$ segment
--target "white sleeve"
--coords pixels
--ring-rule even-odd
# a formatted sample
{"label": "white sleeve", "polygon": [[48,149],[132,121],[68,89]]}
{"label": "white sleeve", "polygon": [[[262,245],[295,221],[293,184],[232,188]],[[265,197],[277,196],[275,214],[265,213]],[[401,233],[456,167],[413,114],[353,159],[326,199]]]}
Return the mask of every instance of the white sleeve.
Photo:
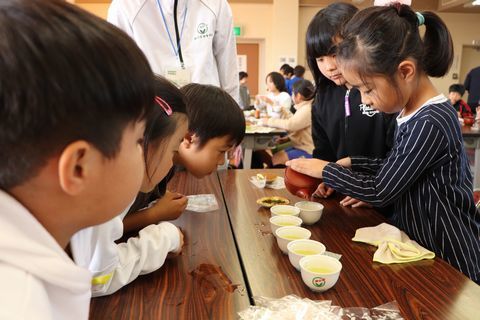
{"label": "white sleeve", "polygon": [[125,12],[121,7],[120,1],[116,0],[113,0],[108,10],[107,21],[111,23],[121,29],[125,32],[131,37],[134,38],[133,31],[131,23],[128,18],[127,14]]}
{"label": "white sleeve", "polygon": [[278,101],[279,105],[287,110],[291,110],[290,109],[292,102],[290,95],[287,95],[289,94],[285,92],[281,92],[278,98]]}
{"label": "white sleeve", "polygon": [[219,74],[220,84],[221,88],[227,92],[238,102],[240,101],[239,92],[239,78],[237,64],[237,60],[236,41],[233,32],[233,19],[231,9],[226,0],[221,0],[220,8],[217,16],[216,27],[213,43],[213,51],[216,61]]}
{"label": "white sleeve", "polygon": [[[94,285],[92,295],[97,296],[108,295],[118,290],[135,279],[140,275],[149,273],[158,269],[163,265],[168,253],[179,249],[180,243],[180,236],[179,229],[174,225],[168,222],[163,222],[157,225],[151,225],[146,227],[139,232],[139,236],[130,238],[127,242],[116,245],[118,257],[118,263],[114,268],[112,273],[108,275],[109,281],[103,285],[96,288]],[[102,283],[101,275],[97,275],[94,279],[99,278]]]}

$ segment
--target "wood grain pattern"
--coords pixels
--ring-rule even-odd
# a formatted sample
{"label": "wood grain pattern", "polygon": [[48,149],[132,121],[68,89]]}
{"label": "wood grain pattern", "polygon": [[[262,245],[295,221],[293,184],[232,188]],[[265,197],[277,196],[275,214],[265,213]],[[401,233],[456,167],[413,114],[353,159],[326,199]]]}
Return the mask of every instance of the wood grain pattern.
{"label": "wood grain pattern", "polygon": [[[399,303],[400,310],[406,319],[479,319],[477,309],[480,304],[480,287],[441,259],[427,260],[407,264],[383,265],[372,261],[375,247],[351,241],[357,228],[376,225],[385,221],[384,217],[374,210],[368,209],[354,209],[341,207],[338,203],[341,197],[318,201],[326,206],[321,220],[312,226],[307,226],[312,232],[312,239],[320,241],[326,245],[328,251],[341,254],[343,267],[340,278],[335,286],[323,294],[310,291],[302,282],[300,274],[291,265],[287,256],[282,254],[270,229],[269,223],[270,213],[267,209],[259,207],[255,202],[260,197],[277,195],[287,197],[294,203],[302,199],[291,195],[285,190],[257,189],[247,179],[262,170],[231,170],[220,174],[220,180],[245,270],[248,283],[254,296],[281,297],[291,294],[318,300],[325,299],[343,307],[374,307],[395,300]],[[267,170],[282,175],[284,170]]]}
{"label": "wood grain pattern", "polygon": [[462,135],[464,138],[467,137],[480,137],[480,130],[473,130],[472,131],[471,126],[461,126]]}
{"label": "wood grain pattern", "polygon": [[215,194],[220,207],[217,211],[206,213],[185,212],[174,223],[184,231],[186,242],[182,254],[176,258],[170,259],[158,271],[140,277],[113,295],[91,299],[90,319],[235,319],[237,313],[250,305],[227,214],[216,173],[199,181],[184,172],[176,174],[169,187],[173,191],[178,191],[187,195],[209,193]]}

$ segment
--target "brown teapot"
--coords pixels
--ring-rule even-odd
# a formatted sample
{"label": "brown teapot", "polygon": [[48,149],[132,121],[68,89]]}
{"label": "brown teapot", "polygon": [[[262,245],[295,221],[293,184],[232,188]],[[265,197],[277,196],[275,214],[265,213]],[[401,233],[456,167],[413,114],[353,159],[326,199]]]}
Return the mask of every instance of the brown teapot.
{"label": "brown teapot", "polygon": [[464,120],[464,125],[468,126],[472,126],[475,122],[475,118],[472,116],[466,116],[462,119]]}
{"label": "brown teapot", "polygon": [[284,181],[287,189],[292,194],[307,200],[309,200],[312,195],[316,190],[319,184],[322,183],[322,179],[312,177],[298,172],[294,170],[289,167],[287,167],[285,171]]}

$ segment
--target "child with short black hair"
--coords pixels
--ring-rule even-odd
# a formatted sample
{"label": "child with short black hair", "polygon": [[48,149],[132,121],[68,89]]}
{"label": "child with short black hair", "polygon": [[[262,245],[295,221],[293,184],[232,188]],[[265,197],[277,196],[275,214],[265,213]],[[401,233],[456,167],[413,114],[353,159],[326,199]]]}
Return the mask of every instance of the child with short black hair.
{"label": "child with short black hair", "polygon": [[89,310],[91,273],[75,265],[64,250],[73,234],[83,228],[105,222],[113,217],[133,200],[140,187],[144,169],[142,143],[144,132],[144,118],[149,112],[154,95],[151,70],[144,55],[127,35],[106,22],[62,0],[2,0],[0,7],[0,120],[0,225],[0,319],[87,319]]}
{"label": "child with short black hair", "polygon": [[287,91],[291,96],[293,92],[293,85],[298,81],[302,79],[303,79],[304,75],[306,70],[304,66],[300,65],[297,65],[293,70],[293,75],[290,79],[286,80],[286,87]]}
{"label": "child with short black hair", "polygon": [[[226,153],[240,144],[245,134],[245,119],[242,111],[232,97],[226,91],[214,86],[191,83],[181,88],[186,100],[186,104],[188,119],[188,131],[180,144],[178,151],[174,153],[173,163],[177,168],[182,167],[197,178],[201,178],[215,172],[218,166],[224,164]],[[167,176],[153,191],[137,199],[130,212],[136,211],[149,205],[155,201],[147,210],[137,214],[128,214],[123,221],[125,232],[130,232],[159,221],[177,219],[186,207],[180,203],[183,196],[167,191],[167,183],[174,176],[175,166]]]}
{"label": "child with short black hair", "polygon": [[465,87],[461,84],[452,84],[449,88],[449,93],[448,97],[452,106],[454,107],[458,114],[459,118],[472,117],[474,116],[472,110],[468,104],[462,99],[462,97],[465,92]]}
{"label": "child with short black hair", "polygon": [[[390,221],[419,243],[435,253],[475,282],[480,282],[480,217],[473,202],[472,177],[456,113],[444,95],[439,94],[429,77],[442,77],[447,73],[453,59],[453,42],[447,27],[438,15],[432,12],[414,12],[409,6],[396,3],[387,7],[373,7],[365,9],[355,15],[345,26],[343,40],[338,46],[337,57],[342,73],[348,83],[360,90],[363,102],[388,113],[399,113],[394,147],[384,159],[360,157],[351,157],[342,159],[336,163],[310,159],[296,159],[288,163],[294,170],[323,179],[326,185],[340,192],[377,206],[383,206],[393,203],[395,208]],[[426,28],[423,40],[418,29],[423,24]]]}

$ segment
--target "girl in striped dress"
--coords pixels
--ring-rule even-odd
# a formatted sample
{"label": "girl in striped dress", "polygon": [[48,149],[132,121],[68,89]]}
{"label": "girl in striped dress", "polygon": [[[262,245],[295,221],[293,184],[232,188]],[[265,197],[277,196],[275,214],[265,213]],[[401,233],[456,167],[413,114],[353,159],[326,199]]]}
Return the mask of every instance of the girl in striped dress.
{"label": "girl in striped dress", "polygon": [[[377,206],[395,204],[391,222],[425,247],[431,250],[474,281],[480,283],[480,214],[476,212],[473,198],[471,174],[456,113],[446,98],[436,90],[429,77],[441,77],[447,73],[453,58],[453,45],[449,31],[441,19],[433,12],[414,13],[409,6],[397,4],[387,7],[373,7],[360,11],[348,22],[343,31],[344,40],[338,46],[337,59],[346,81],[360,90],[363,102],[381,111],[389,113],[400,112],[397,121],[394,146],[385,159],[371,159],[360,157],[345,158],[333,163],[315,159],[298,159],[287,162],[294,170],[323,179],[326,185],[344,194]],[[419,31],[420,25],[425,25],[425,36],[421,38]]]}

